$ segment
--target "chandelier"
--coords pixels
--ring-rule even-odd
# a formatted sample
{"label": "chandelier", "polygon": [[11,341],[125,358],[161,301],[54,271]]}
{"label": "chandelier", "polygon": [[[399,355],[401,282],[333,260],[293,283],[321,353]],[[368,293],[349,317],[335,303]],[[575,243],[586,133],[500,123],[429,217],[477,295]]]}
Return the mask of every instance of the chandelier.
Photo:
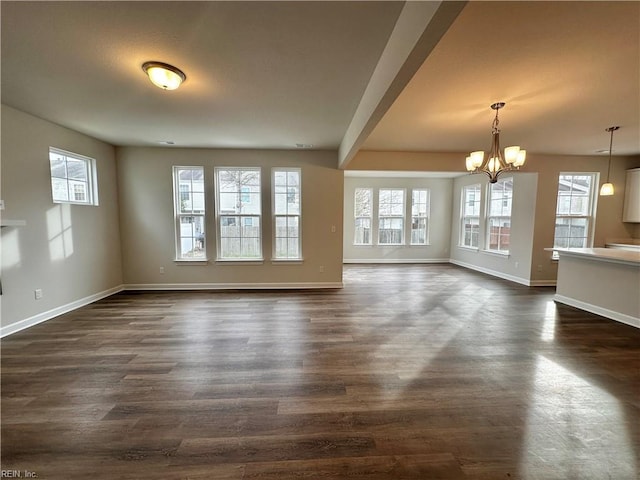
{"label": "chandelier", "polygon": [[498,128],[499,122],[498,115],[498,111],[505,106],[505,102],[498,102],[491,105],[491,108],[496,111],[492,126],[492,146],[485,161],[485,151],[479,151],[471,152],[466,159],[466,169],[471,173],[484,173],[488,175],[490,183],[496,183],[500,174],[508,171],[517,170],[525,163],[526,155],[526,150],[521,150],[519,146],[512,146],[504,148],[504,158],[500,150],[499,137],[500,130]]}
{"label": "chandelier", "polygon": [[621,127],[618,126],[611,126],[606,129],[607,132],[610,132],[610,141],[609,156],[607,176],[607,181],[602,186],[600,190],[600,196],[610,196],[614,194],[614,187],[612,183],[610,183],[610,177],[611,159],[612,153],[613,133]]}

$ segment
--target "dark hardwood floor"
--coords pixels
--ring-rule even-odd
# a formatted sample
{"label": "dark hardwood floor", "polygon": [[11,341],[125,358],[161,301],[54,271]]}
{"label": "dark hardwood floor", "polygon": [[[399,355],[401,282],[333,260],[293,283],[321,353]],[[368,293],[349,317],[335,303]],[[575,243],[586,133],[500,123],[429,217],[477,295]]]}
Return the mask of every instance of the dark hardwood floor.
{"label": "dark hardwood floor", "polygon": [[299,479],[395,480],[408,479],[517,479],[636,480],[640,463],[640,330],[552,302],[554,288],[528,288],[449,265],[397,265],[389,266],[346,266],[343,291],[175,292],[121,293],[1,340],[2,406],[2,469],[34,472],[38,479],[245,479],[276,480]]}

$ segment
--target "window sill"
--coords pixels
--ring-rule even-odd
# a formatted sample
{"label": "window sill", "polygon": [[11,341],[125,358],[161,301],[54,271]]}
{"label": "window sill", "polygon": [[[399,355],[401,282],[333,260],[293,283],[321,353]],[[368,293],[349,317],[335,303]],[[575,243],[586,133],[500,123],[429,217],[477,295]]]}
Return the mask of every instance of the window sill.
{"label": "window sill", "polygon": [[192,265],[199,266],[208,265],[209,263],[209,259],[205,258],[203,259],[174,259],[174,263],[177,265],[185,266]]}
{"label": "window sill", "polygon": [[557,248],[549,247],[545,248],[544,247],[544,251],[547,251],[552,253],[551,260],[553,262],[558,262],[559,260],[559,256],[557,250]]}
{"label": "window sill", "polygon": [[493,250],[482,250],[482,253],[494,256],[502,257],[507,258],[511,255],[510,254],[509,252],[504,252]]}
{"label": "window sill", "polygon": [[272,259],[270,264],[277,265],[299,265],[303,264],[303,259]]}
{"label": "window sill", "polygon": [[225,265],[264,265],[264,259],[216,259],[215,264]]}
{"label": "window sill", "polygon": [[462,250],[466,250],[476,252],[480,251],[478,247],[474,247],[462,245],[458,245],[457,247]]}

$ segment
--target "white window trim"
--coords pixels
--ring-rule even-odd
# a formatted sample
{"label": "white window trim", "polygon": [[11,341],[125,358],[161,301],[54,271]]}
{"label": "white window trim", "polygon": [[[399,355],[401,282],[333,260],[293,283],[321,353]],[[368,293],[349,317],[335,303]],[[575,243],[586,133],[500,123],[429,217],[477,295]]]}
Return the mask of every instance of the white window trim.
{"label": "white window trim", "polygon": [[[353,210],[354,218],[354,232],[353,245],[357,247],[373,247],[373,241],[374,231],[373,224],[374,202],[374,189],[370,187],[356,187],[354,190],[354,206]],[[365,190],[369,191],[370,205],[370,216],[356,216],[357,196],[357,190]],[[356,242],[355,233],[357,227],[355,222],[359,219],[366,219],[369,218],[369,228],[370,232],[369,237],[369,243],[360,243]]]}
{"label": "white window trim", "polygon": [[[97,161],[93,158],[54,147],[49,146],[49,160],[50,158],[50,154],[53,153],[77,160],[85,162],[87,166],[87,193],[86,191],[87,201],[64,200],[54,199],[53,196],[53,185],[52,188],[52,202],[56,204],[67,204],[93,206],[99,206],[98,195],[97,168]],[[67,183],[67,189],[69,198],[71,198],[71,191],[69,191],[69,177],[64,177],[64,179]],[[50,179],[54,178],[51,174],[51,167],[50,170]],[[58,178],[63,178],[63,177],[55,177]]]}
{"label": "white window trim", "polygon": [[[567,172],[561,171],[558,175],[558,187],[556,187],[556,213],[554,217],[554,244],[551,250],[552,251],[552,255],[551,259],[556,261],[559,260],[558,247],[555,246],[555,225],[558,218],[569,218],[573,219],[586,218],[588,223],[586,242],[586,248],[591,248],[593,245],[595,233],[595,228],[598,196],[599,172]],[[592,177],[589,201],[589,209],[590,215],[557,215],[558,189],[560,182],[560,177],[565,176],[587,176],[587,175]]]}
{"label": "white window trim", "polygon": [[[209,259],[207,254],[206,241],[207,235],[206,230],[206,180],[203,166],[173,166],[172,172],[173,176],[174,215],[174,226],[175,256],[174,261],[177,264],[197,264],[208,263]],[[189,213],[181,213],[180,208],[180,203],[184,192],[180,190],[180,183],[178,173],[181,170],[201,170],[203,177],[203,194],[204,200],[203,209],[203,213],[199,214]],[[180,253],[182,249],[181,246],[181,217],[202,217],[203,232],[205,240],[202,247],[204,252],[204,256],[195,258],[191,257],[182,257]],[[193,193],[190,189],[188,193]]]}
{"label": "white window trim", "polygon": [[[430,213],[431,201],[430,189],[425,187],[416,187],[411,189],[411,202],[407,202],[408,213],[407,218],[411,219],[407,223],[408,229],[408,237],[409,239],[408,246],[413,247],[422,247],[430,245]],[[422,191],[426,192],[426,212],[425,216],[413,215],[413,193],[416,191]],[[426,230],[425,235],[425,241],[422,243],[413,243],[412,228],[414,218],[425,219],[425,226]]]}
{"label": "white window trim", "polygon": [[[476,251],[480,250],[481,227],[482,207],[482,187],[480,183],[475,184],[464,185],[461,190],[460,228],[459,237],[458,241],[459,241],[458,247],[465,249],[468,249]],[[479,213],[478,215],[464,215],[466,203],[465,200],[465,190],[472,187],[477,187],[480,197],[477,201]],[[464,224],[465,226],[465,219],[478,219],[478,245],[468,245],[464,243],[465,233]]]}
{"label": "white window trim", "polygon": [[484,224],[485,224],[485,233],[484,237],[485,247],[482,252],[504,256],[509,256],[511,250],[489,249],[491,232],[490,223],[491,219],[509,219],[510,227],[509,240],[511,240],[511,224],[513,205],[513,198],[514,186],[513,177],[500,178],[497,183],[511,181],[511,208],[508,216],[500,215],[490,216],[491,209],[490,205],[492,200],[491,193],[491,187],[495,184],[488,183],[486,191],[486,200]]}
{"label": "white window trim", "polygon": [[[216,261],[217,264],[238,265],[262,265],[264,262],[263,228],[264,220],[263,210],[264,206],[262,200],[263,194],[262,181],[263,183],[262,168],[258,167],[247,166],[247,167],[214,167],[215,203]],[[244,171],[253,170],[258,172],[260,176],[260,196],[261,202],[259,214],[243,214],[223,215],[226,217],[252,217],[259,216],[260,220],[260,229],[258,238],[260,243],[260,257],[247,257],[227,258],[221,256],[221,224],[220,202],[219,171],[231,171],[229,170]]]}
{"label": "white window trim", "polygon": [[[381,187],[377,189],[377,227],[377,246],[382,248],[389,247],[404,246],[406,243],[406,211],[407,205],[406,196],[406,188],[386,187]],[[386,190],[398,190],[402,191],[403,201],[403,212],[401,216],[382,216],[380,213],[380,192]],[[402,220],[401,236],[402,236],[400,243],[381,243],[380,240],[381,220],[386,219],[398,219],[398,218]]]}
{"label": "white window trim", "polygon": [[[272,230],[273,234],[272,243],[272,263],[277,262],[283,262],[291,264],[294,262],[300,262],[303,260],[302,241],[302,172],[301,168],[293,167],[273,167],[271,170],[272,223]],[[276,197],[275,174],[278,172],[291,172],[293,171],[297,172],[299,177],[298,193],[299,197],[299,214],[275,214]],[[280,257],[276,256],[276,217],[298,217],[298,257]]]}

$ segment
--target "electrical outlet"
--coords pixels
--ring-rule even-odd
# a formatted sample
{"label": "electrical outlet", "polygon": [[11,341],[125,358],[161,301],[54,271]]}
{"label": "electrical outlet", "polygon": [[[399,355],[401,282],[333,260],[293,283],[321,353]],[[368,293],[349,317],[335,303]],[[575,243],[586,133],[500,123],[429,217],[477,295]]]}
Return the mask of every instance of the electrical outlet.
{"label": "electrical outlet", "polygon": [[331,232],[334,233],[336,232],[336,227],[337,226],[333,225],[331,227]]}
{"label": "electrical outlet", "polygon": [[43,298],[43,293],[42,289],[38,289],[34,290],[34,296],[36,300],[39,300]]}
{"label": "electrical outlet", "polygon": [[515,269],[517,269],[519,265],[519,262],[516,261],[514,267],[515,265]]}
{"label": "electrical outlet", "polygon": [[319,268],[319,272],[322,273],[324,272],[324,266],[320,266]]}
{"label": "electrical outlet", "polygon": [[163,266],[159,267],[159,272],[160,274],[164,274],[165,272],[165,270]]}

